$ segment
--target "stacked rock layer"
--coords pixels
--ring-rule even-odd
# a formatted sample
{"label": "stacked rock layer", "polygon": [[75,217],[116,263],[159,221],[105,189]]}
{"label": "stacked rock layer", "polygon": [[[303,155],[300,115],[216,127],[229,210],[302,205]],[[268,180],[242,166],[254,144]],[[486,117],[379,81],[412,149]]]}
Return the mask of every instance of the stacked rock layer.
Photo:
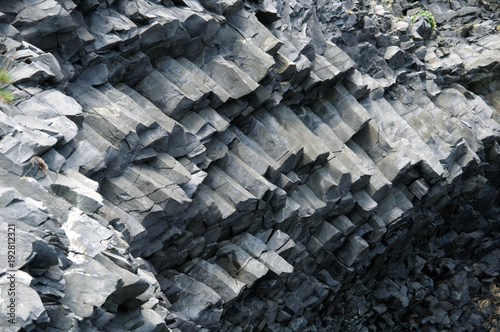
{"label": "stacked rock layer", "polygon": [[[419,331],[496,329],[499,308],[500,226],[499,164],[500,160],[500,51],[499,16],[494,3],[483,1],[475,5],[465,1],[375,2],[197,0],[55,0],[33,1],[0,2],[1,56],[13,80],[3,88],[15,94],[13,103],[0,102],[0,221],[5,234],[8,224],[15,224],[17,244],[16,268],[18,309],[15,326],[2,313],[1,329],[36,331],[402,331]],[[7,251],[1,251],[2,308],[7,305]],[[426,9],[435,15],[436,30],[418,10]]]}

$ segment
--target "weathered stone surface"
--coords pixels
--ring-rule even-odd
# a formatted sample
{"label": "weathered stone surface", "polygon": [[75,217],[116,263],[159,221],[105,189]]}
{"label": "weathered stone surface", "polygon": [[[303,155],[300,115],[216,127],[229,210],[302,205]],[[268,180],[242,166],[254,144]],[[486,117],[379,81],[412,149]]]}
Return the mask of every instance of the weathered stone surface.
{"label": "weathered stone surface", "polygon": [[227,91],[225,90],[197,66],[185,58],[181,57],[181,58],[176,59],[192,76],[193,80],[196,81],[199,86],[205,86],[211,93],[209,97],[211,102],[211,106],[216,108],[228,101],[231,97]]}
{"label": "weathered stone surface", "polygon": [[97,221],[81,213],[82,212],[72,211],[68,217],[68,222],[63,226],[70,243],[70,247],[72,251],[79,254],[84,254],[93,257],[106,250],[109,243],[114,235],[112,231],[106,228]]}
{"label": "weathered stone surface", "polygon": [[[49,321],[49,317],[39,296],[35,290],[30,287],[33,279],[29,274],[23,271],[17,271],[13,273],[6,273],[0,277],[0,291],[2,295],[0,302],[6,308],[1,316],[4,321],[1,325],[7,330],[14,330],[18,326],[22,326],[28,329],[34,329],[38,326],[46,326]],[[12,311],[9,306],[14,309]]]}
{"label": "weathered stone surface", "polygon": [[193,104],[193,100],[187,96],[176,86],[170,81],[158,72],[153,71],[141,81],[140,81],[136,87],[137,90],[156,105],[168,116],[176,120],[180,119]]}
{"label": "weathered stone surface", "polygon": [[367,254],[368,250],[368,245],[365,240],[364,240],[356,234],[353,234],[348,240],[345,247],[341,251],[336,254],[342,262],[348,266],[350,266],[356,261],[360,259]]}
{"label": "weathered stone surface", "polygon": [[63,197],[79,209],[86,213],[91,214],[97,211],[103,204],[103,199],[101,195],[96,192],[99,184],[85,177],[76,171],[68,169],[66,175],[60,174],[54,184],[51,185],[52,190],[59,196]]}
{"label": "weathered stone surface", "polygon": [[217,264],[222,267],[234,278],[246,284],[247,287],[251,287],[253,283],[265,275],[266,275],[269,270],[264,264],[254,258],[240,247],[234,244],[230,243],[218,249],[217,257],[218,255]]}
{"label": "weathered stone surface", "polygon": [[235,64],[230,62],[219,56],[217,56],[211,61],[203,66],[202,69],[216,82],[225,90],[229,93],[232,98],[237,99],[246,95],[247,95],[257,89],[258,85],[249,75],[238,68]]}
{"label": "weathered stone surface", "polygon": [[395,46],[389,46],[386,50],[384,54],[384,59],[386,60],[390,67],[394,68],[398,68],[402,66],[404,63],[404,53],[399,47]]}
{"label": "weathered stone surface", "polygon": [[202,0],[201,3],[206,9],[213,11],[218,14],[225,15],[230,15],[242,9],[243,7],[243,2],[240,0]]}
{"label": "weathered stone surface", "polygon": [[92,314],[95,306],[100,306],[105,302],[107,297],[113,292],[120,278],[113,274],[98,262],[91,260],[83,260],[79,263],[75,263],[72,267],[65,271],[64,278],[67,289],[65,296],[62,300],[62,303],[69,307],[76,315],[83,318],[88,317]]}
{"label": "weathered stone surface", "polygon": [[167,297],[170,292],[174,292],[178,294],[179,301],[174,302],[171,309],[176,311],[183,315],[188,319],[196,322],[202,326],[209,328],[215,326],[220,318],[222,313],[219,307],[222,303],[222,300],[216,292],[203,283],[198,281],[188,275],[181,274],[174,276],[171,282],[174,283],[174,289],[167,291]]}
{"label": "weathered stone surface", "polygon": [[226,302],[229,302],[238,296],[243,288],[244,284],[234,279],[225,271],[219,266],[215,264],[211,264],[203,260],[197,262],[194,268],[189,271],[189,274],[196,279],[203,282],[209,286],[220,295],[221,299]]}
{"label": "weathered stone surface", "polygon": [[[8,224],[16,225],[15,265],[19,299],[17,329],[127,331],[328,331],[409,330],[449,331],[497,329],[498,213],[500,147],[499,47],[495,13],[500,9],[494,2],[434,1],[361,3],[267,0],[245,2],[237,0],[109,1],[22,1],[0,2],[1,61],[7,62],[12,81],[0,82],[0,88],[15,93],[12,103],[0,97],[0,218],[3,234],[8,234]],[[420,9],[429,10],[438,25],[433,30]],[[8,250],[1,251],[0,260],[9,262]],[[10,272],[1,265],[2,284]],[[7,297],[1,286],[3,306]]]}

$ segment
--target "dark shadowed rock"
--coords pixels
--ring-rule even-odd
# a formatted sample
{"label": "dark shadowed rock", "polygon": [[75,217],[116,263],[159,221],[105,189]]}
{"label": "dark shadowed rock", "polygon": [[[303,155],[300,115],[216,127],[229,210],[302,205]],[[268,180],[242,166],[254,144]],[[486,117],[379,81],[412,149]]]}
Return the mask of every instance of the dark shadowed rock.
{"label": "dark shadowed rock", "polygon": [[201,3],[205,8],[218,14],[225,15],[230,15],[242,9],[243,7],[243,2],[240,0],[202,0]]}

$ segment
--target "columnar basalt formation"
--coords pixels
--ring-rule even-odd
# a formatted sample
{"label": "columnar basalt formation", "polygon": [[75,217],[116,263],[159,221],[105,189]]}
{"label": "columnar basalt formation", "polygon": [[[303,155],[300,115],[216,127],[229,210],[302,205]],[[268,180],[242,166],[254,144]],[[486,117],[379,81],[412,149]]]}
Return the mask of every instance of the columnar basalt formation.
{"label": "columnar basalt formation", "polygon": [[[17,247],[15,267],[7,268],[7,250],[0,255],[1,305],[7,307],[8,270],[16,271],[18,305],[15,324],[0,310],[1,330],[54,331],[452,331],[495,330],[500,308],[500,216],[500,27],[499,7],[494,1],[402,1],[166,0],[26,0],[0,3],[1,56],[13,81],[4,88],[14,93],[14,103],[0,102],[0,221],[6,237],[8,224],[15,224]],[[436,28],[419,12],[422,8],[434,14]]]}

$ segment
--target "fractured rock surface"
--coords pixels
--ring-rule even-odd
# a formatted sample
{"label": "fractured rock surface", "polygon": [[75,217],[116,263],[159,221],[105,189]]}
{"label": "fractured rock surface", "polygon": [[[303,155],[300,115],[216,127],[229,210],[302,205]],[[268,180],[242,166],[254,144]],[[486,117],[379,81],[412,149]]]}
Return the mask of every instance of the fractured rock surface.
{"label": "fractured rock surface", "polygon": [[[15,95],[13,103],[0,100],[0,228],[6,237],[8,225],[15,225],[17,251],[14,265],[7,269],[7,250],[0,253],[0,302],[7,307],[11,272],[15,274],[18,305],[14,325],[2,310],[1,330],[198,331],[463,331],[498,329],[500,250],[500,146],[500,59],[499,8],[493,1],[471,2],[397,1],[384,8],[385,2],[192,0],[167,1],[26,0],[0,3],[1,61],[8,62],[11,81],[2,87]],[[435,17],[435,30],[425,16],[410,18],[421,9],[429,10]]]}

